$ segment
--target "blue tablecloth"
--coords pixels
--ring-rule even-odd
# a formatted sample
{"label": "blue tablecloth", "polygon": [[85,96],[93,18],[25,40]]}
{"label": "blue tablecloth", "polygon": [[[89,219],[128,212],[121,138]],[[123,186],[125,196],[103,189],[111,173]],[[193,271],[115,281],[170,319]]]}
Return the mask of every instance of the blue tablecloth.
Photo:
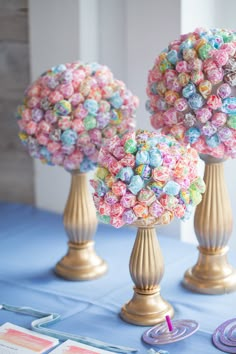
{"label": "blue tablecloth", "polygon": [[[106,260],[109,266],[109,272],[99,279],[91,281],[75,282],[66,281],[56,276],[53,270],[56,263],[67,252],[67,237],[64,230],[61,215],[40,210],[30,206],[4,203],[0,203],[0,303],[5,303],[17,306],[29,306],[47,312],[56,312],[62,315],[62,320],[53,326],[54,329],[80,335],[84,335],[115,344],[137,348],[140,354],[145,354],[150,347],[142,342],[141,336],[147,327],[135,326],[122,321],[119,316],[119,312],[123,304],[131,298],[133,293],[133,286],[128,267],[129,259],[135,238],[136,230],[129,228],[115,229],[105,225],[99,225],[95,238],[97,253]],[[236,316],[236,294],[218,295],[211,296],[192,293],[182,287],[181,282],[185,270],[196,262],[197,254],[196,247],[170,238],[159,236],[160,243],[165,261],[165,272],[161,285],[161,295],[175,307],[175,319],[194,319],[200,323],[200,329],[191,337],[183,341],[161,347],[173,354],[202,353],[206,354],[221,353],[211,344],[211,336],[215,328],[225,320]],[[7,321],[29,328],[33,318],[26,315],[18,314],[0,310],[0,325]],[[232,264],[236,265],[235,258],[232,253],[228,256]]]}

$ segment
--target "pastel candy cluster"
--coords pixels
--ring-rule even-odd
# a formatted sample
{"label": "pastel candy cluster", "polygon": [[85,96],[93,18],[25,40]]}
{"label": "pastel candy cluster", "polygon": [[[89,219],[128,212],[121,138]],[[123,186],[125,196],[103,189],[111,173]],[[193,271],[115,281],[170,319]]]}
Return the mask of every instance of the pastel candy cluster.
{"label": "pastel candy cluster", "polygon": [[147,92],[149,99],[146,106],[151,115],[151,124],[156,129],[161,129],[166,134],[171,134],[177,139],[186,143],[190,143],[199,153],[211,155],[217,158],[236,157],[236,36],[236,32],[223,29],[216,29],[208,30],[199,28],[192,33],[184,34],[179,39],[174,41],[156,58],[154,66],[149,72]]}
{"label": "pastel candy cluster", "polygon": [[61,165],[67,170],[79,170],[86,173],[97,165],[98,154],[102,144],[117,134],[121,137],[125,132],[134,130],[135,124],[135,115],[139,100],[128,90],[123,82],[116,80],[110,70],[105,66],[94,63],[85,64],[81,62],[75,62],[56,66],[44,73],[26,90],[23,105],[18,107],[17,117],[20,130],[19,136],[24,145],[26,145],[30,155],[50,165]]}
{"label": "pastel candy cluster", "polygon": [[127,133],[122,138],[116,137],[112,138],[109,143],[100,150],[98,161],[99,165],[91,184],[94,189],[93,198],[99,217],[103,222],[108,223],[118,228],[126,224],[132,224],[142,220],[146,226],[157,223],[160,218],[167,213],[171,216],[171,218],[175,216],[182,219],[187,219],[190,215],[194,206],[201,202],[201,195],[205,190],[205,185],[202,179],[197,174],[198,155],[195,149],[189,147],[185,147],[176,141],[173,137],[164,135],[160,133],[150,132],[143,130],[138,130],[137,132]]}

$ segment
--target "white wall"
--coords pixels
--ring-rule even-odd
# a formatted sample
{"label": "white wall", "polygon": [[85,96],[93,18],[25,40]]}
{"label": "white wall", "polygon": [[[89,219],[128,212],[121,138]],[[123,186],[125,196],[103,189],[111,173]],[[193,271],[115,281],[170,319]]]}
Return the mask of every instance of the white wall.
{"label": "white wall", "polygon": [[[98,60],[98,51],[99,47],[98,34],[98,4],[97,0],[71,0],[67,1],[61,0],[29,0],[30,55],[31,69],[31,79],[34,80],[44,71],[57,64],[78,60],[93,61]],[[39,161],[35,159],[35,192],[36,206],[61,213],[64,208],[69,191],[70,181],[70,174],[60,167],[51,167],[43,164]]]}
{"label": "white wall", "polygon": [[[36,78],[42,71],[56,64],[81,59],[86,61],[95,60],[110,67],[116,77],[126,82],[128,88],[140,97],[140,106],[137,119],[137,127],[150,129],[149,116],[145,109],[146,95],[145,91],[148,71],[152,67],[155,58],[166,45],[182,33],[192,31],[196,27],[223,27],[234,28],[235,24],[236,0],[112,0],[29,0],[30,19],[31,67],[32,79]],[[47,209],[60,212],[63,210],[69,189],[70,175],[61,168],[45,166],[35,160],[35,189],[37,206]],[[186,223],[173,222],[170,226],[164,228],[160,231],[176,237],[180,235],[184,241],[196,242],[192,220]],[[235,167],[235,161],[226,162],[226,176],[234,212],[234,219],[236,219],[236,201],[233,197],[236,193],[236,188],[232,171]],[[236,236],[236,228],[234,228],[234,236]],[[236,250],[236,240],[234,246]]]}
{"label": "white wall", "polygon": [[[199,1],[191,0],[181,0],[181,33],[187,33],[192,31],[198,27],[206,27],[211,28],[215,27],[215,22],[216,14],[217,10],[215,4],[215,0],[197,0]],[[197,240],[194,232],[194,228],[193,224],[194,220],[194,211],[191,217],[187,222],[180,223],[181,235],[181,239],[184,241],[197,244]],[[201,161],[199,161],[199,171],[202,177],[204,173],[204,163]]]}
{"label": "white wall", "polygon": [[[236,0],[182,0],[181,13],[181,33],[186,33],[192,31],[197,27],[220,28],[224,28],[235,29],[236,27],[235,15],[236,11]],[[236,193],[235,175],[236,169],[236,160],[229,159],[225,164],[225,176],[232,207],[234,220],[236,220],[236,201],[235,197]],[[181,223],[181,236],[184,241],[196,242],[193,227],[193,217],[185,224]],[[230,243],[232,247],[236,250],[236,226],[235,224]],[[202,162],[201,167],[201,173],[203,174],[204,165]]]}
{"label": "white wall", "polygon": [[[56,64],[81,59],[86,61],[95,60],[110,67],[116,77],[126,82],[128,88],[140,97],[140,106],[137,119],[137,127],[144,128],[150,128],[149,117],[145,109],[146,96],[145,91],[148,71],[152,66],[156,56],[172,38],[180,34],[180,0],[174,1],[174,11],[169,14],[169,25],[167,31],[162,31],[166,26],[162,11],[167,11],[172,3],[172,0],[149,0],[148,3],[144,0],[70,0],[66,2],[62,0],[29,0],[30,14],[31,71],[33,80],[46,69]],[[35,161],[35,185],[36,203],[39,207],[59,212],[63,210],[69,189],[70,175],[61,168],[42,165],[39,161]],[[164,229],[164,232],[171,233],[175,230],[175,235],[179,234],[179,223],[176,222]],[[42,18],[45,26],[40,26]],[[63,26],[53,25],[63,23]]]}
{"label": "white wall", "polygon": [[[215,22],[217,27],[222,28],[227,28],[236,29],[236,0],[215,0],[215,6],[217,9],[216,14],[216,18]],[[236,181],[235,175],[236,171],[236,160],[229,159],[225,164],[225,175],[232,206],[234,222],[234,226],[232,235],[230,243],[234,250],[236,251],[236,197],[235,199],[236,193],[236,185],[235,181]]]}
{"label": "white wall", "polygon": [[[172,39],[180,35],[180,0],[147,0],[128,0],[126,3],[126,10],[125,14],[126,18],[126,59],[127,83],[128,87],[136,93],[140,99],[140,106],[138,118],[138,126],[144,128],[150,129],[149,115],[145,109],[145,102],[147,98],[146,91],[148,70],[152,68],[156,57],[166,46]],[[167,17],[163,15],[168,13],[168,26],[167,23]],[[170,12],[170,7],[172,8]]]}
{"label": "white wall", "polygon": [[[146,88],[148,70],[152,68],[156,56],[166,45],[171,39],[180,34],[180,0],[173,1],[169,0],[101,0],[99,8],[100,37],[99,56],[99,61],[108,65],[117,77],[125,81],[128,88],[140,98],[140,105],[137,115],[137,127],[142,128],[151,129],[148,112],[145,109],[145,104],[147,97],[145,92]],[[179,223],[176,219],[172,224],[161,229],[159,232],[178,237],[180,233],[180,227]],[[163,16],[162,12],[169,12],[169,21],[168,28],[166,25],[166,20]],[[173,11],[169,11],[169,6],[172,6]]]}

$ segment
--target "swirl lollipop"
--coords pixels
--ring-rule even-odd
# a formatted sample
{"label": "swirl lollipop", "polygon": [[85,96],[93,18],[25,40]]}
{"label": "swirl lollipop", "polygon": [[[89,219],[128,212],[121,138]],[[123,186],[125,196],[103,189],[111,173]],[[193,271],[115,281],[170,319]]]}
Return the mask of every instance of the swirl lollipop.
{"label": "swirl lollipop", "polygon": [[161,129],[166,134],[171,134],[179,141],[185,144],[189,144],[199,152],[200,156],[205,162],[205,173],[206,191],[202,202],[196,210],[195,217],[195,231],[200,245],[199,250],[199,258],[196,266],[185,272],[184,285],[189,288],[196,291],[211,294],[228,292],[236,289],[236,272],[227,261],[227,246],[232,229],[232,213],[226,185],[224,179],[223,162],[227,157],[236,158],[236,152],[236,32],[225,29],[209,29],[198,28],[193,32],[182,35],[179,39],[172,41],[168,46],[155,60],[154,66],[149,72],[148,77],[147,94],[150,98],[147,102],[147,108],[151,115],[151,124],[156,129]]}
{"label": "swirl lollipop", "polygon": [[173,309],[166,301],[161,298],[159,284],[164,272],[162,256],[155,232],[155,224],[168,224],[175,216],[182,219],[188,218],[194,205],[198,204],[201,200],[201,194],[205,189],[204,181],[197,175],[197,166],[198,156],[195,150],[190,147],[186,148],[177,142],[174,138],[153,132],[139,130],[139,131],[126,134],[121,138],[117,137],[111,139],[107,145],[102,147],[99,156],[99,167],[91,183],[94,189],[94,200],[100,220],[113,226],[119,228],[125,225],[134,225],[138,227],[138,232],[130,260],[130,273],[135,285],[135,291],[133,299],[122,308],[121,317],[128,322],[144,325],[155,324],[162,321],[165,314],[173,315]]}
{"label": "swirl lollipop", "polygon": [[98,153],[102,145],[113,136],[122,135],[126,132],[134,129],[135,123],[134,119],[138,100],[126,87],[124,83],[114,78],[112,72],[105,66],[94,63],[73,62],[56,66],[45,72],[33,83],[26,90],[23,103],[18,109],[17,119],[20,130],[19,136],[31,156],[39,159],[49,165],[59,165],[72,173],[72,180],[71,189],[64,214],[64,225],[69,238],[69,253],[57,264],[56,272],[63,277],[71,279],[90,279],[103,274],[106,269],[106,263],[97,256],[93,247],[93,237],[97,224],[96,213],[91,196],[88,191],[87,181],[85,173],[93,169],[97,164]]}
{"label": "swirl lollipop", "polygon": [[228,353],[236,353],[236,319],[234,318],[229,320],[228,320],[221,324],[214,332],[212,339],[213,342],[216,347],[221,350]]}
{"label": "swirl lollipop", "polygon": [[142,337],[143,341],[151,345],[168,344],[182,340],[190,336],[195,333],[199,329],[199,325],[196,321],[192,320],[177,320],[171,321],[168,315],[166,318],[167,326],[164,322],[158,325],[145,331]]}

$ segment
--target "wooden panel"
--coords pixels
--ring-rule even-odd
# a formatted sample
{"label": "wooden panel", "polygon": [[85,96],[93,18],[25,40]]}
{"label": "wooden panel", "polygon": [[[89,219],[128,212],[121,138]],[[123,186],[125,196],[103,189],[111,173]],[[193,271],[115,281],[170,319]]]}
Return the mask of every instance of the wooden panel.
{"label": "wooden panel", "polygon": [[20,150],[22,154],[24,148],[23,147],[17,135],[19,130],[18,128],[17,121],[15,117],[15,113],[18,103],[18,101],[14,100],[4,100],[0,98],[0,151],[9,151],[16,150],[16,151]]}
{"label": "wooden panel", "polygon": [[0,200],[9,201],[28,203],[34,203],[33,190],[33,165],[30,157],[26,154],[19,151],[11,150],[9,151],[0,151],[0,163],[1,167],[0,174]]}
{"label": "wooden panel", "polygon": [[28,0],[0,0],[0,8],[3,9],[14,10],[23,9],[27,9],[28,7]]}
{"label": "wooden panel", "polygon": [[0,41],[0,84],[0,98],[10,99],[20,99],[23,97],[23,93],[30,81],[29,76],[29,47],[27,43],[14,42],[10,42]]}
{"label": "wooden panel", "polygon": [[33,184],[33,162],[18,138],[18,129],[17,122],[14,116],[18,101],[14,100],[6,100],[0,99],[0,177],[0,199],[10,201],[26,202],[30,203],[33,202],[34,197]]}
{"label": "wooden panel", "polygon": [[28,19],[27,9],[28,5],[27,0],[0,0],[0,97],[0,200],[30,203],[34,203],[33,168],[33,161],[22,145],[18,137],[18,128],[15,114],[17,106],[22,100],[24,91],[29,83],[29,52],[27,23]]}
{"label": "wooden panel", "polygon": [[17,6],[18,7],[14,9],[4,8],[2,7],[1,0],[0,3],[0,40],[4,40],[4,41],[8,40],[13,41],[24,41],[24,42],[28,40],[28,31],[27,29],[28,25],[27,18],[28,18],[27,14],[27,10],[26,8]]}

